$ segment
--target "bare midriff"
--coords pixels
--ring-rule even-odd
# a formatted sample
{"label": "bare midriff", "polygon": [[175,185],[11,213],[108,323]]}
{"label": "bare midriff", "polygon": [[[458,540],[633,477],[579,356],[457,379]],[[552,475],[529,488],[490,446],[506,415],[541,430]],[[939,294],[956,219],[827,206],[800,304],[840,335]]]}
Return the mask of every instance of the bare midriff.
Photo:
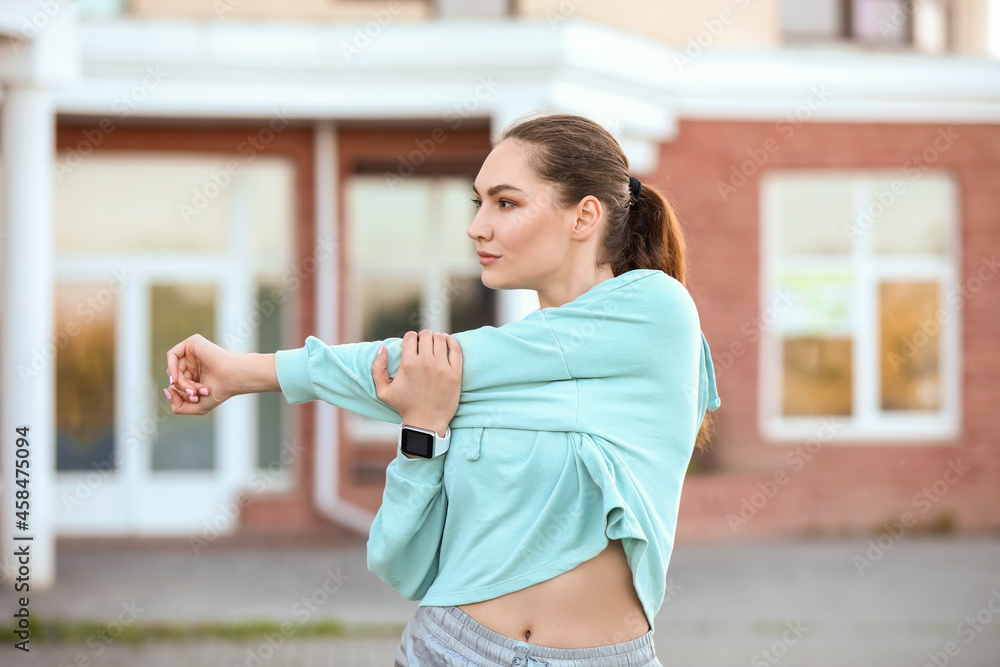
{"label": "bare midriff", "polygon": [[559,648],[587,648],[618,643],[638,638],[650,630],[649,625],[633,584],[632,575],[620,540],[612,540],[600,554],[565,573],[518,591],[485,601],[457,606],[482,625],[502,635],[540,646]]}

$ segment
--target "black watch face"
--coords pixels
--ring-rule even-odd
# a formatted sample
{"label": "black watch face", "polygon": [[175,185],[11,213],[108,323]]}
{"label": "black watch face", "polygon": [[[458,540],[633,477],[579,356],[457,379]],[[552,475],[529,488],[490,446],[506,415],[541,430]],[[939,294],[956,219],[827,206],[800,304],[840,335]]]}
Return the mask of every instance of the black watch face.
{"label": "black watch face", "polygon": [[432,434],[423,433],[406,428],[401,431],[401,449],[404,454],[426,458],[432,458],[434,438]]}

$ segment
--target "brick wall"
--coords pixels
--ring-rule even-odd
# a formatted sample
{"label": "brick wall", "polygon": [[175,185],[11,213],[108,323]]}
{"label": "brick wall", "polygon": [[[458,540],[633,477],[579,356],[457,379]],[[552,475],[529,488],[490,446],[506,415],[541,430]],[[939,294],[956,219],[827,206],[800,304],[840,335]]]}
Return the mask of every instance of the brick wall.
{"label": "brick wall", "polygon": [[[784,460],[790,450],[805,443],[774,443],[763,440],[757,419],[758,345],[739,332],[759,311],[760,226],[759,213],[759,180],[765,170],[781,168],[869,168],[900,169],[911,158],[922,155],[949,126],[933,124],[810,123],[798,127],[765,122],[682,121],[677,140],[662,147],[659,171],[644,177],[664,187],[672,198],[688,236],[690,289],[701,313],[703,328],[713,350],[722,407],[716,414],[718,435],[711,454],[719,466],[715,473],[688,477],[681,503],[678,540],[721,539],[801,533],[830,533],[880,530],[882,523],[913,519],[907,530],[945,527],[949,521],[959,530],[998,529],[1000,522],[1000,449],[994,427],[995,402],[1000,396],[1000,354],[995,339],[1000,323],[1000,276],[991,273],[961,310],[961,435],[954,441],[926,444],[826,443],[796,470]],[[977,270],[1000,251],[1000,125],[952,125],[952,145],[936,155],[933,167],[952,170],[959,182],[960,216],[960,284],[976,288]],[[960,475],[948,472],[950,461],[969,468]],[[741,165],[747,182],[721,189],[719,183],[738,184]],[[754,153],[763,164],[744,164]]]}

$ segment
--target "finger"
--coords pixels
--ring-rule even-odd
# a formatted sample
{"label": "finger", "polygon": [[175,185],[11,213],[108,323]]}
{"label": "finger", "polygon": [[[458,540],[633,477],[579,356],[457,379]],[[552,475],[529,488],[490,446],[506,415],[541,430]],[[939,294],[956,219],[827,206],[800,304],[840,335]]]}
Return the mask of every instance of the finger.
{"label": "finger", "polygon": [[203,415],[208,413],[218,402],[213,403],[190,400],[190,396],[180,391],[175,386],[168,389],[172,393],[171,406],[173,414],[192,415]]}
{"label": "finger", "polygon": [[433,332],[428,329],[424,329],[419,332],[418,353],[425,355],[429,358],[433,357]]}
{"label": "finger", "polygon": [[381,397],[388,388],[391,383],[391,378],[388,371],[388,351],[383,346],[380,353],[377,353],[376,357],[371,367],[372,376],[376,389],[376,394]]}
{"label": "finger", "polygon": [[179,362],[181,357],[185,356],[186,343],[186,339],[173,347],[167,352],[167,371],[170,384],[177,382],[180,377]]}
{"label": "finger", "polygon": [[190,337],[172,348],[168,353],[168,375],[172,376],[173,384],[180,390],[178,395],[182,397],[186,397],[188,401],[197,402],[192,400],[197,394],[198,389],[192,387],[189,379],[191,374],[188,368],[188,358]]}
{"label": "finger", "polygon": [[446,338],[447,342],[448,356],[449,362],[452,367],[460,369],[462,368],[463,358],[461,347],[456,339],[449,335]]}
{"label": "finger", "polygon": [[178,358],[178,375],[175,380],[176,386],[180,389],[182,394],[187,393],[189,396],[194,394],[194,390],[191,388],[190,381],[192,374],[189,368],[193,362],[194,351],[186,344],[183,355]]}
{"label": "finger", "polygon": [[403,360],[409,360],[411,364],[413,360],[417,355],[417,348],[419,335],[413,331],[407,331],[403,337],[401,362],[401,366]]}
{"label": "finger", "polygon": [[172,413],[177,414],[184,414],[189,408],[190,404],[184,400],[180,392],[173,386],[166,389],[170,396],[170,404]]}
{"label": "finger", "polygon": [[435,358],[447,359],[447,345],[446,334],[442,333],[433,333],[433,353]]}
{"label": "finger", "polygon": [[177,358],[176,367],[177,374],[174,382],[189,402],[198,403],[198,397],[210,395],[211,388],[195,379],[201,377],[197,361],[197,353],[194,347],[195,343],[195,336],[191,336],[182,343],[183,353]]}
{"label": "finger", "polygon": [[[210,392],[210,388],[206,384],[194,380],[195,374],[188,370],[182,373],[182,375],[187,381],[187,386],[185,389],[185,393],[190,397],[195,397],[199,395],[204,396],[208,395]],[[200,373],[198,375],[200,378]]]}

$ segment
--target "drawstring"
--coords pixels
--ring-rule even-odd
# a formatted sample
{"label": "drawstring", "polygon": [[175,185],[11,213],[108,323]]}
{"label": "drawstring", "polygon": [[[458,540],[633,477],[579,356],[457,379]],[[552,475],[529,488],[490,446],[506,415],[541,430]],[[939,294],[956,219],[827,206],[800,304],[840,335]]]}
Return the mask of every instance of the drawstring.
{"label": "drawstring", "polygon": [[512,649],[521,656],[516,658],[514,658],[512,665],[528,665],[529,657],[533,663],[550,667],[550,663],[530,656],[529,651],[527,646],[519,645]]}

